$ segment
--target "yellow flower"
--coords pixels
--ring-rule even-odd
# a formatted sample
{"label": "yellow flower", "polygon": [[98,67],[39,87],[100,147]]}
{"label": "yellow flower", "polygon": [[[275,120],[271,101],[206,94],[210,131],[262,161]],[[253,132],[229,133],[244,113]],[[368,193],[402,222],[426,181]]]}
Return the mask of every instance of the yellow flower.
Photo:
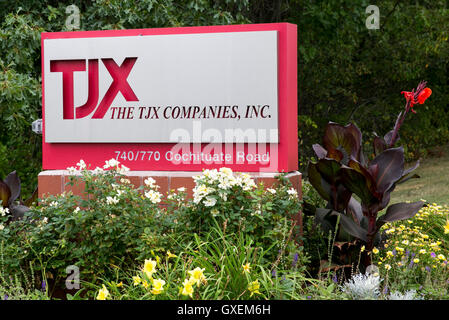
{"label": "yellow flower", "polygon": [[436,257],[440,260],[445,260],[445,256],[442,254],[440,254]]}
{"label": "yellow flower", "polygon": [[444,234],[445,234],[449,233],[449,220],[446,220],[446,223],[444,227]]}
{"label": "yellow flower", "polygon": [[193,287],[194,281],[193,283],[192,278],[188,279],[185,279],[183,283],[183,288],[181,288],[180,292],[182,295],[189,296],[192,298],[193,292],[194,292]]}
{"label": "yellow flower", "polygon": [[363,252],[365,251],[365,246],[364,245],[362,246],[360,251]]}
{"label": "yellow flower", "polygon": [[196,286],[199,286],[201,281],[205,281],[205,277],[203,273],[203,272],[205,269],[204,268],[202,269],[198,267],[193,270],[187,272],[191,275],[191,277],[192,281],[198,285]]}
{"label": "yellow flower", "polygon": [[157,262],[151,259],[146,259],[144,265],[143,271],[144,271],[148,278],[152,278],[153,273],[157,272],[156,271],[156,266]]}
{"label": "yellow flower", "polygon": [[419,263],[420,259],[418,258],[416,258],[412,261],[415,263]]}
{"label": "yellow flower", "polygon": [[387,254],[388,257],[393,257],[394,256],[392,252],[393,251],[388,251]]}
{"label": "yellow flower", "polygon": [[242,265],[243,269],[243,272],[245,272],[249,273],[250,271],[250,263],[246,263],[248,264]]}
{"label": "yellow flower", "polygon": [[115,286],[119,287],[122,287],[123,286],[123,282],[122,281]]}
{"label": "yellow flower", "polygon": [[108,290],[103,283],[102,289],[100,289],[98,294],[96,298],[98,300],[107,300],[105,299],[109,296],[109,292]]}
{"label": "yellow flower", "polygon": [[255,281],[249,283],[248,286],[248,290],[251,292],[250,297],[254,295],[252,294],[260,294],[259,289],[260,289],[260,285],[258,281],[259,280],[255,280]]}
{"label": "yellow flower", "polygon": [[145,289],[147,289],[150,285],[146,280],[142,280],[142,284]]}
{"label": "yellow flower", "polygon": [[139,276],[133,276],[132,278],[134,282],[134,284],[135,286],[140,284],[142,280]]}
{"label": "yellow flower", "polygon": [[165,281],[160,279],[156,279],[154,280],[153,281],[153,287],[151,291],[151,293],[156,295],[162,293],[163,289],[164,291],[163,286],[165,285]]}
{"label": "yellow flower", "polygon": [[167,251],[167,257],[169,258],[173,258],[177,257],[177,256],[169,251]]}
{"label": "yellow flower", "polygon": [[372,251],[374,254],[378,254],[379,252],[379,251],[375,246]]}

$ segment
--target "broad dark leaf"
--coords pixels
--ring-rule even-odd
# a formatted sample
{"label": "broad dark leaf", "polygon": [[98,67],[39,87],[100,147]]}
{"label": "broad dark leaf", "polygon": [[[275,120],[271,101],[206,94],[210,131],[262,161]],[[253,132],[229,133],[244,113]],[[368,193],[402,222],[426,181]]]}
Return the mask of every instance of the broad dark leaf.
{"label": "broad dark leaf", "polygon": [[327,154],[327,150],[322,147],[321,145],[317,144],[313,144],[312,147],[315,153],[319,159],[321,159],[325,158]]}
{"label": "broad dark leaf", "polygon": [[407,219],[413,217],[423,206],[425,202],[419,201],[418,202],[408,203],[400,203],[394,204],[388,207],[385,214],[379,218],[378,224],[382,222],[384,223]]}
{"label": "broad dark leaf", "polygon": [[11,203],[16,200],[20,195],[21,189],[21,185],[20,180],[15,170],[14,172],[9,173],[5,179],[4,180],[4,181],[8,186],[10,188],[11,194],[9,201],[9,203]]}
{"label": "broad dark leaf", "polygon": [[402,147],[394,148],[388,149],[383,152],[370,162],[370,166],[377,165],[378,167],[378,173],[376,177],[374,177],[376,184],[377,191],[380,193],[383,193],[387,190],[397,181],[402,177],[404,165],[404,152]]}
{"label": "broad dark leaf", "polygon": [[308,169],[308,175],[309,181],[311,184],[313,186],[323,199],[330,201],[330,186],[321,176],[317,169],[317,164],[315,164],[311,162],[309,162]]}
{"label": "broad dark leaf", "polygon": [[20,205],[12,204],[9,208],[11,214],[13,218],[13,220],[18,220],[22,218],[26,212],[30,210],[30,208],[23,205]]}
{"label": "broad dark leaf", "polygon": [[[372,174],[372,173],[358,162],[353,159],[352,158],[350,162],[349,160],[348,166],[361,174],[366,178],[367,186],[371,192],[373,194],[374,194],[377,188],[376,187],[376,183]],[[378,170],[378,166],[376,165],[372,165],[374,166],[371,166],[373,173],[374,171],[377,175]]]}
{"label": "broad dark leaf", "polygon": [[319,208],[317,208],[316,211],[314,220],[315,224],[319,225],[326,235],[327,233],[335,231],[335,221],[331,221],[334,219],[330,219],[330,214],[332,211],[331,209]]}
{"label": "broad dark leaf", "polygon": [[359,225],[363,218],[362,205],[353,197],[351,197],[347,207],[347,214],[352,216],[354,221],[358,223]]}
{"label": "broad dark leaf", "polygon": [[408,174],[410,175],[406,175],[401,178],[401,179],[396,182],[397,184],[401,184],[413,178],[419,178],[421,177],[417,174]]}
{"label": "broad dark leaf", "polygon": [[29,207],[30,206],[35,202],[37,201],[38,197],[38,188],[36,188],[31,196],[26,200],[25,200],[24,204]]}
{"label": "broad dark leaf", "polygon": [[325,133],[323,139],[323,144],[325,149],[329,151],[332,148],[345,153],[349,160],[349,156],[353,156],[355,158],[359,158],[360,146],[358,139],[358,135],[354,133],[357,129],[354,128],[355,126],[351,124],[345,126],[335,123],[330,122],[326,127]]}
{"label": "broad dark leaf", "polygon": [[347,233],[366,242],[367,240],[367,231],[364,229],[350,218],[345,215],[335,211],[331,211],[330,215],[340,216],[340,223],[342,227]]}
{"label": "broad dark leaf", "polygon": [[344,186],[353,193],[360,197],[361,201],[367,204],[369,204],[377,202],[375,195],[373,195],[369,187],[369,183],[364,175],[351,168],[345,167],[340,169],[341,175],[341,179]]}
{"label": "broad dark leaf", "polygon": [[331,184],[333,185],[336,184],[339,179],[339,171],[341,167],[340,163],[333,159],[320,159],[317,163],[316,168],[323,178]]}
{"label": "broad dark leaf", "polygon": [[399,123],[402,115],[402,111],[401,111],[398,116],[395,123],[394,129],[388,132],[384,137],[385,143],[386,141],[387,148],[393,147],[398,140],[400,140],[399,133],[398,129],[397,132],[397,133],[395,137],[394,136],[394,141],[392,141],[395,128],[399,126]]}
{"label": "broad dark leaf", "polygon": [[398,184],[403,183],[413,178],[420,178],[420,176],[416,174],[412,174],[414,170],[415,170],[419,167],[420,163],[419,159],[415,164],[415,165],[409,168],[404,171],[402,176],[396,183]]}
{"label": "broad dark leaf", "polygon": [[1,204],[3,207],[7,207],[9,204],[9,200],[11,196],[11,192],[10,189],[7,184],[0,180],[0,196]]}
{"label": "broad dark leaf", "polygon": [[387,147],[387,146],[383,138],[379,137],[376,135],[373,140],[373,145],[374,151],[376,156],[383,152]]}

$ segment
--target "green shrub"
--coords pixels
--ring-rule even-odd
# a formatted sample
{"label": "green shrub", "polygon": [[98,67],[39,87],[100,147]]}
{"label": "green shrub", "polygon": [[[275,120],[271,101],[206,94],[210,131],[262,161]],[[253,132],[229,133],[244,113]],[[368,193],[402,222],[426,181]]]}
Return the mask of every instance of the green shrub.
{"label": "green shrub", "polygon": [[[80,162],[80,171],[78,176],[72,175],[70,185],[79,180],[85,182],[86,198],[67,193],[43,199],[37,207],[31,209],[22,220],[9,224],[0,235],[5,242],[5,253],[10,272],[25,262],[33,262],[37,269],[57,282],[68,275],[65,272],[67,266],[76,265],[80,270],[80,278],[85,281],[93,281],[104,273],[110,265],[121,266],[135,259],[144,247],[154,248],[158,246],[157,239],[162,239],[165,232],[169,232],[165,223],[164,212],[158,208],[161,195],[153,184],[136,189],[123,177],[124,167],[120,167],[115,163],[106,164],[107,170],[99,169],[92,171],[87,170],[84,163]],[[143,236],[157,233],[156,241],[151,243]]]}
{"label": "green shrub", "polygon": [[[111,159],[103,167],[90,171],[82,160],[75,167],[67,168],[71,174],[69,184],[84,183],[86,193],[81,197],[70,192],[40,200],[39,205],[30,209],[21,220],[1,224],[0,239],[4,244],[6,271],[12,273],[18,268],[33,263],[35,270],[41,273],[44,280],[48,280],[60,287],[66,275],[66,268],[71,265],[79,267],[81,281],[95,283],[100,278],[112,276],[111,268],[125,268],[145,259],[152,254],[159,254],[169,248],[174,252],[184,251],[186,243],[190,242],[197,236],[207,236],[212,229],[218,226],[227,234],[241,233],[259,247],[270,252],[268,258],[273,264],[280,250],[285,250],[284,246],[293,241],[296,223],[291,217],[299,211],[297,193],[284,181],[275,189],[264,190],[262,186],[257,187],[252,179],[245,175],[234,175],[230,169],[205,170],[203,175],[195,178],[197,185],[194,190],[194,199],[186,200],[184,187],[169,193],[164,200],[165,205],[161,207],[163,196],[152,178],[146,179],[144,185],[136,189],[124,175],[128,168],[119,165],[118,161]],[[277,261],[276,266],[284,262]]]}

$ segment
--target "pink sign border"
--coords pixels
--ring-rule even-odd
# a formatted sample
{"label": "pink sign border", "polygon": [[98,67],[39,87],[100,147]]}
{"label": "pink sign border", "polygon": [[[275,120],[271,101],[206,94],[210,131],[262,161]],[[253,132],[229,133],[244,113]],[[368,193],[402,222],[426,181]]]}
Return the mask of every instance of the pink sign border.
{"label": "pink sign border", "polygon": [[[44,39],[51,39],[130,36],[208,33],[237,32],[264,31],[278,31],[278,91],[279,143],[265,149],[272,151],[276,154],[271,153],[272,165],[268,166],[259,163],[227,164],[176,164],[165,162],[149,167],[144,161],[120,161],[132,170],[183,171],[198,171],[226,166],[236,171],[247,172],[259,172],[263,171],[278,172],[289,172],[298,170],[298,137],[297,114],[297,25],[288,23],[271,23],[265,24],[228,25],[220,26],[186,27],[90,31],[56,32],[42,32],[41,37],[41,58],[42,70],[44,70]],[[146,144],[130,143],[45,143],[45,97],[42,93],[43,135],[42,139],[43,169],[48,170],[66,169],[68,167],[73,166],[81,159],[95,167],[104,165],[105,160],[104,155],[106,151],[112,154],[116,150],[158,150],[162,153],[171,149],[174,144],[164,143],[150,143]],[[45,79],[42,71],[42,92],[44,92],[45,84]]]}

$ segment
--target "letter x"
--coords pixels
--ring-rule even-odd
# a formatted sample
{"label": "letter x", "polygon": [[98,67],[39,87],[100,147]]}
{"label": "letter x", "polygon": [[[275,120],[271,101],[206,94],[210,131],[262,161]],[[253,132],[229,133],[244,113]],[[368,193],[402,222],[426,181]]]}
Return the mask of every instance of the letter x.
{"label": "letter x", "polygon": [[121,92],[126,101],[138,101],[138,99],[127,81],[128,76],[137,59],[138,58],[126,58],[123,62],[121,66],[118,66],[113,59],[109,58],[103,59],[102,60],[105,66],[113,79],[113,82],[107,91],[94,114],[91,119],[99,119],[103,118],[119,91]]}

